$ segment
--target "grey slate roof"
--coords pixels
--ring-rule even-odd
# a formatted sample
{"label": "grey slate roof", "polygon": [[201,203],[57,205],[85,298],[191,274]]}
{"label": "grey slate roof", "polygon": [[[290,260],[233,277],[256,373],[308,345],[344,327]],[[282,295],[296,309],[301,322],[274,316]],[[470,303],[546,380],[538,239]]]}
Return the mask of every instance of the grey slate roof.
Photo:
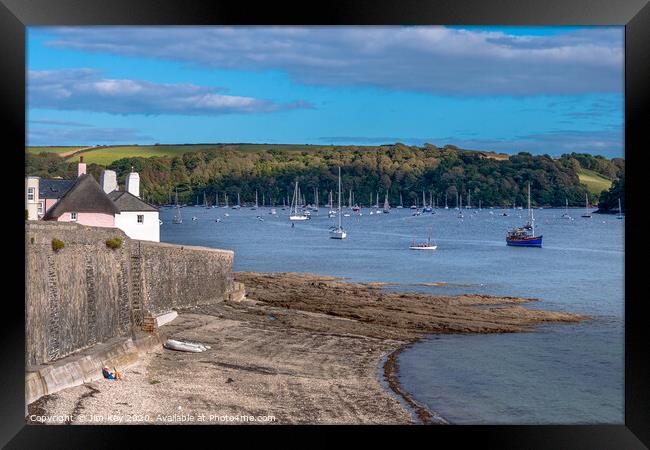
{"label": "grey slate roof", "polygon": [[74,184],[76,180],[50,179],[44,179],[40,178],[39,181],[39,199],[57,199],[63,196]]}
{"label": "grey slate roof", "polygon": [[154,211],[152,212],[158,211],[156,208],[130,193],[126,191],[119,191],[115,190],[108,194],[108,197],[112,200],[119,210],[120,212],[135,211]]}
{"label": "grey slate roof", "polygon": [[55,219],[67,212],[89,212],[104,213],[113,215],[120,212],[117,207],[91,175],[83,174],[76,179],[68,191],[61,197],[59,201],[46,211],[43,220],[50,220]]}

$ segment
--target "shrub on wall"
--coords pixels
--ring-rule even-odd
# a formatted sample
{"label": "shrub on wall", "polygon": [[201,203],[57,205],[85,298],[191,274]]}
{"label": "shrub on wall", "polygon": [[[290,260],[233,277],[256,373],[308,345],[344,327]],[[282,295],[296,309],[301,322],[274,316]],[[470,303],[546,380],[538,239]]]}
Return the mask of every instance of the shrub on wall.
{"label": "shrub on wall", "polygon": [[110,239],[105,242],[107,247],[113,249],[117,249],[121,247],[123,242],[121,238],[112,238],[114,239]]}
{"label": "shrub on wall", "polygon": [[58,252],[60,249],[64,248],[64,242],[58,239],[54,238],[51,242],[52,248],[55,252]]}

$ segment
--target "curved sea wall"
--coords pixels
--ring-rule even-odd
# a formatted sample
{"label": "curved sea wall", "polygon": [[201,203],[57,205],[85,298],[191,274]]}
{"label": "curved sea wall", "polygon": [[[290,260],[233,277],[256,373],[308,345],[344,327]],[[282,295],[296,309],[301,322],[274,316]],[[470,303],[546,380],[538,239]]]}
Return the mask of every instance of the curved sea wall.
{"label": "curved sea wall", "polygon": [[[26,277],[25,300],[26,366],[31,366],[46,363],[115,337],[131,335],[142,326],[145,315],[158,315],[174,308],[207,304],[224,299],[234,288],[232,269],[234,255],[232,251],[131,240],[120,229],[91,227],[70,223],[27,222],[25,239]],[[117,248],[109,248],[105,241],[120,237],[122,244]],[[52,244],[53,239],[63,242],[63,247],[55,251]]]}

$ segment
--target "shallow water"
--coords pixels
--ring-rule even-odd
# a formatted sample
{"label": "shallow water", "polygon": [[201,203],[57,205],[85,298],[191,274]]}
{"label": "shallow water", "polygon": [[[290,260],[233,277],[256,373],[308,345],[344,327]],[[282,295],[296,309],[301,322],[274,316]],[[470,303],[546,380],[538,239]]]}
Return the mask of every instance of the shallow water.
{"label": "shallow water", "polygon": [[[559,219],[564,210],[535,210],[537,228],[544,236],[544,249],[506,247],[504,239],[506,229],[523,224],[527,211],[510,210],[505,218],[500,210],[464,211],[464,219],[459,219],[455,210],[436,210],[436,214],[413,216],[410,209],[393,209],[390,214],[369,214],[369,209],[342,219],[349,238],[343,241],[329,239],[328,229],[337,219],[329,219],[324,207],[311,220],[290,225],[288,210],[277,209],[277,215],[269,215],[270,208],[212,209],[188,207],[182,209],[184,224],[172,225],[173,209],[161,208],[161,241],[235,250],[235,270],[266,271],[302,271],[349,278],[354,281],[376,281],[400,283],[397,289],[411,289],[438,294],[478,293],[539,298],[533,307],[589,314],[594,319],[579,324],[542,326],[532,333],[488,335],[435,335],[400,354],[401,383],[415,398],[454,423],[623,423],[623,331],[624,221],[609,215],[594,215],[592,219],[581,219],[582,210],[570,210],[574,220]],[[407,250],[412,240],[425,241],[430,233],[439,248],[433,252]],[[447,283],[441,286],[414,286],[423,283]]]}

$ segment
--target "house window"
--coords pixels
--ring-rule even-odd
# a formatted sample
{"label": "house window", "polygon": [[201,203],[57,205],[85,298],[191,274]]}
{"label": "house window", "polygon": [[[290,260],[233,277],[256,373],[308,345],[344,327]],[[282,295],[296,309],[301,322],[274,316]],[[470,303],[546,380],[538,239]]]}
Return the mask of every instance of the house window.
{"label": "house window", "polygon": [[35,198],[35,188],[31,187],[29,187],[28,190],[27,197],[29,201],[33,201]]}
{"label": "house window", "polygon": [[71,221],[77,221],[77,212],[72,212],[70,213]]}
{"label": "house window", "polygon": [[43,214],[43,202],[39,202],[38,205],[37,211],[39,215],[42,214]]}
{"label": "house window", "polygon": [[140,224],[144,223],[144,215],[137,215],[137,223],[141,223]]}

